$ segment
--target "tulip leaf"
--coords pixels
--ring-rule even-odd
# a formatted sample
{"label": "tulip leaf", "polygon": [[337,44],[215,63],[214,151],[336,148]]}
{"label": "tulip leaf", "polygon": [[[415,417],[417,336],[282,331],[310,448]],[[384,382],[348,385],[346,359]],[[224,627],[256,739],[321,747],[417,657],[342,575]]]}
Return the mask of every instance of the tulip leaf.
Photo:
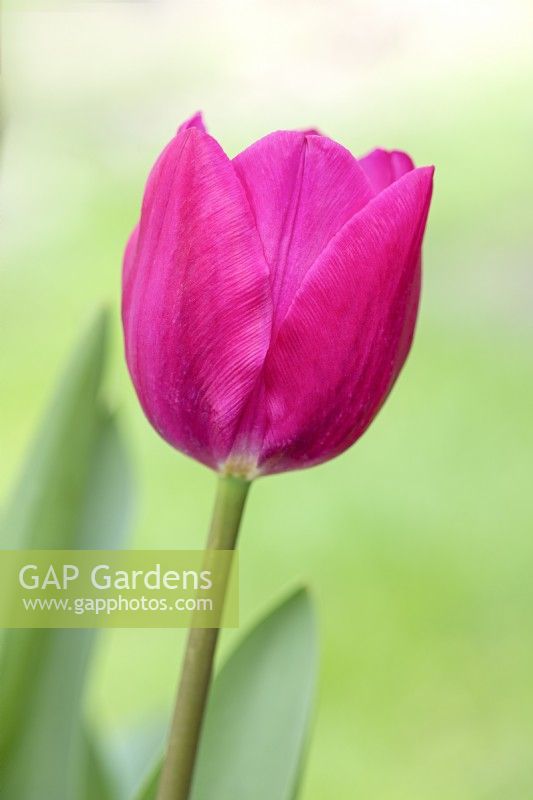
{"label": "tulip leaf", "polygon": [[120,797],[124,799],[133,795],[146,777],[149,770],[160,757],[166,734],[166,720],[158,715],[150,719],[145,716],[136,724],[130,724],[125,728],[119,728],[106,738],[105,753],[112,765]]}
{"label": "tulip leaf", "polygon": [[[215,679],[206,715],[192,792],[191,800],[275,800],[294,800],[299,785],[301,769],[306,744],[317,669],[317,639],[314,615],[308,592],[302,589],[291,596],[261,621],[243,640],[226,662]],[[153,772],[137,800],[155,800],[158,772]]]}
{"label": "tulip leaf", "polygon": [[143,783],[140,790],[135,796],[135,800],[156,800],[161,767],[159,762],[156,767],[151,771],[146,779]]}
{"label": "tulip leaf", "polygon": [[84,734],[83,752],[84,760],[84,771],[81,782],[82,787],[80,800],[115,800],[117,796],[117,791],[111,774],[98,745],[93,735],[86,730]]}
{"label": "tulip leaf", "polygon": [[222,669],[218,676],[206,719],[205,731],[200,746],[198,765],[193,787],[192,800],[276,800],[292,800],[299,780],[300,768],[306,742],[317,669],[317,650],[315,624],[312,605],[307,591],[302,589],[291,596],[263,620],[244,640]]}
{"label": "tulip leaf", "polygon": [[0,543],[3,548],[68,548],[74,541],[89,468],[95,433],[101,420],[101,410],[98,400],[103,364],[107,323],[106,315],[100,314],[73,353],[35,437],[3,519]]}
{"label": "tulip leaf", "polygon": [[[128,462],[113,418],[102,406],[99,396],[105,346],[106,319],[101,315],[76,349],[40,428],[3,521],[1,543],[3,547],[52,549],[117,546],[129,519],[131,489]],[[83,733],[81,704],[89,657],[95,638],[94,631],[83,629],[7,630],[2,647],[0,665],[0,795],[25,800],[49,797],[55,800],[75,800],[88,794],[83,781],[86,772],[84,761],[87,757]]]}

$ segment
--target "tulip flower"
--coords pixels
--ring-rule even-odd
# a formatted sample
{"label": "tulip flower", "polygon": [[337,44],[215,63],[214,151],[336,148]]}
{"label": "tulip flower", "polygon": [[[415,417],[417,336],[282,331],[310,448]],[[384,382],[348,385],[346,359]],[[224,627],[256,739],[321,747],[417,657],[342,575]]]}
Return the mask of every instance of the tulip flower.
{"label": "tulip flower", "polygon": [[[407,154],[377,149],[360,159],[317,130],[273,132],[231,159],[206,131],[199,113],[183,124],[159,157],[148,178],[140,219],[127,244],[123,274],[123,320],[127,362],[141,405],[154,428],[174,447],[221,473],[208,549],[234,549],[249,484],[256,476],[316,465],[342,453],[364,433],[386,399],[407,357],[413,337],[420,292],[421,246],[431,198],[433,168],[416,168]],[[217,629],[191,629],[157,798],[161,800],[188,800],[218,634]]]}
{"label": "tulip flower", "polygon": [[141,405],[155,429],[174,447],[220,472],[250,477],[319,464],[343,452],[362,435],[384,402],[405,361],[413,338],[420,290],[420,251],[431,197],[433,168],[416,168],[405,152],[377,150],[358,160],[341,145],[314,130],[273,132],[230,159],[206,130],[199,114],[183,125],[156,162],[147,182],[140,220],[129,241],[124,260],[123,316],[127,362]]}

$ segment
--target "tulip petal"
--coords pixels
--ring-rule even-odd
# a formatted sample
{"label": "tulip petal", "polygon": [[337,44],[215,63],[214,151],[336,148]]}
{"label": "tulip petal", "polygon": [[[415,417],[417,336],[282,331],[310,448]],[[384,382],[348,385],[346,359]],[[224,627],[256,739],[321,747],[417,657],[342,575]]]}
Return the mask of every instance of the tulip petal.
{"label": "tulip petal", "polygon": [[415,168],[412,160],[409,155],[401,151],[388,151],[378,148],[359,160],[359,164],[367,176],[370,183],[375,194],[380,192],[403,175]]}
{"label": "tulip petal", "polygon": [[207,132],[205,124],[204,124],[202,112],[196,112],[193,116],[181,124],[178,129],[178,133],[191,128],[195,127],[205,133]]}
{"label": "tulip petal", "polygon": [[367,178],[354,157],[345,148],[326,137],[294,131],[281,131],[263,138],[238,155],[233,162],[249,198],[270,271],[274,312],[273,333],[277,331],[296,292],[310,266],[344,224],[371,199],[372,193]]}
{"label": "tulip petal", "polygon": [[124,317],[127,361],[143,408],[156,429],[175,447],[216,468],[224,460],[231,446],[239,416],[260,371],[270,339],[272,313],[267,266],[245,193],[230,161],[215,140],[193,125],[179,133],[162,153],[147,184],[137,241],[130,240],[125,259],[126,291]]}
{"label": "tulip petal", "polygon": [[130,300],[132,285],[135,272],[134,271],[136,256],[139,231],[139,225],[136,225],[129,238],[124,252],[122,276],[122,307],[124,323],[125,328],[127,325],[127,316],[129,312]]}
{"label": "tulip petal", "polygon": [[420,248],[430,203],[433,168],[420,168],[408,173],[376,197],[341,230],[308,272],[268,353],[263,373],[266,402],[266,433],[259,466],[263,472],[273,472],[320,463],[342,452],[364,432],[385,399],[406,357],[412,338],[420,286]]}

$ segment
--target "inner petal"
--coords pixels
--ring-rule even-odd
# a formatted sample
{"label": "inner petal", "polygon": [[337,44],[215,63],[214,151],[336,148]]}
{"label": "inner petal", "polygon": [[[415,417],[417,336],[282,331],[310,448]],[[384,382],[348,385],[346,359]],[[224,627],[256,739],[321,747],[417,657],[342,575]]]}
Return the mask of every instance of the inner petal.
{"label": "inner petal", "polygon": [[408,172],[414,170],[414,163],[409,155],[401,151],[387,151],[379,148],[372,151],[358,161],[364,171],[373,189],[376,194],[384,190],[392,183]]}

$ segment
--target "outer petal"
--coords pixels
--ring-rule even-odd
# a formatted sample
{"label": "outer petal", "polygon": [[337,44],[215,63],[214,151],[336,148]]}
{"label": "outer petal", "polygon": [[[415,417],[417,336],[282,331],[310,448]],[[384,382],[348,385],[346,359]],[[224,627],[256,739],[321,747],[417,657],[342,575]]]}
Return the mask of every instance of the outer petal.
{"label": "outer petal", "polygon": [[264,472],[273,472],[315,464],[337,455],[349,446],[364,432],[386,397],[406,357],[412,337],[420,284],[420,247],[430,202],[433,168],[422,168],[411,172],[396,182],[373,200],[343,228],[307,275],[268,354],[264,370],[267,422],[260,466]]}
{"label": "outer petal", "polygon": [[129,238],[124,252],[122,276],[122,300],[123,320],[124,328],[127,329],[127,318],[129,313],[131,292],[135,273],[135,268],[138,238],[139,234],[139,225],[136,225]]}
{"label": "outer petal", "polygon": [[193,127],[180,132],[164,151],[151,174],[146,190],[137,242],[134,235],[127,248],[125,260],[125,293],[123,314],[128,365],[142,405],[151,422],[167,441],[203,462],[215,467],[225,458],[232,442],[238,417],[261,368],[270,338],[271,310],[267,267],[246,197],[232,165],[215,140]]}
{"label": "outer petal", "polygon": [[401,151],[388,151],[381,149],[375,149],[367,155],[359,160],[359,164],[364,171],[373,189],[374,193],[379,193],[393,182],[408,172],[414,170],[414,163],[409,155]]}
{"label": "outer petal", "polygon": [[349,151],[327,137],[306,134],[294,131],[282,131],[270,135],[258,141],[236,157],[234,163],[252,207],[270,271],[274,311],[274,334],[279,327],[294,296],[308,269],[342,226],[371,199],[372,193],[365,175]]}

